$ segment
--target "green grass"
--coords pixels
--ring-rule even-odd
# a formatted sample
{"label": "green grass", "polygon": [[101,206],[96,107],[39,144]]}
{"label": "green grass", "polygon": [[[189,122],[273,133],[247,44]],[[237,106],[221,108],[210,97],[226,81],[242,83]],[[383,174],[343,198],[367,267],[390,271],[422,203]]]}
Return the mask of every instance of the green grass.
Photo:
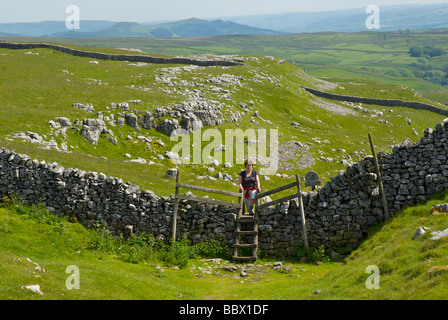
{"label": "green grass", "polygon": [[[175,166],[167,159],[160,161],[155,157],[172,149],[176,143],[157,131],[143,129],[139,134],[154,137],[149,150],[143,142],[130,141],[125,138],[129,135],[135,136],[136,131],[128,126],[108,126],[118,140],[116,147],[109,143],[105,135],[101,136],[98,146],[94,146],[81,137],[77,128],[68,129],[66,138],[53,136],[54,140],[59,143],[65,141],[71,154],[43,149],[19,140],[8,140],[10,135],[22,131],[34,131],[50,139],[52,134],[47,121],[64,115],[73,121],[96,116],[70,106],[75,102],[92,104],[97,112],[108,112],[107,106],[112,102],[118,103],[136,99],[143,101],[142,105],[130,104],[131,109],[143,112],[162,106],[168,106],[188,99],[180,93],[185,89],[181,84],[177,93],[165,94],[163,90],[173,90],[171,86],[164,85],[154,79],[163,69],[178,66],[148,64],[141,67],[129,66],[127,62],[111,61],[100,61],[98,65],[88,64],[92,59],[71,56],[49,49],[21,50],[0,49],[0,69],[1,101],[0,118],[9,120],[0,129],[0,145],[50,163],[55,161],[65,167],[75,167],[83,170],[100,172],[132,182],[144,189],[153,190],[158,195],[171,195],[174,191],[174,180],[163,177],[166,170]],[[370,154],[367,136],[369,132],[373,135],[378,151],[390,151],[389,146],[400,142],[409,137],[415,142],[419,138],[414,135],[414,130],[421,134],[423,130],[440,122],[444,117],[428,112],[402,108],[394,108],[394,113],[389,112],[390,108],[371,106],[362,106],[369,110],[383,111],[382,117],[371,117],[360,112],[355,115],[340,115],[319,107],[312,101],[325,101],[298,90],[300,85],[316,87],[320,82],[288,62],[279,65],[279,60],[256,56],[257,62],[249,59],[244,65],[230,68],[212,67],[177,74],[178,80],[195,81],[206,86],[199,88],[207,99],[217,100],[228,105],[221,112],[242,111],[238,104],[252,100],[255,104],[250,113],[236,123],[225,123],[216,127],[224,138],[224,129],[279,129],[279,145],[291,139],[310,144],[309,153],[315,160],[313,165],[286,170],[280,168],[277,172],[289,176],[297,174],[303,176],[311,169],[319,174],[323,183],[346,167],[341,164],[342,156],[336,149],[345,149],[355,162],[365,153]],[[370,83],[363,85],[341,84],[345,89],[336,89],[336,93],[409,100],[428,101],[400,85]],[[185,165],[181,167],[183,182],[221,189],[236,190],[236,186],[229,182],[214,180],[197,180],[196,175],[215,176],[207,171],[208,164],[204,159],[201,165]],[[224,99],[209,90],[211,84],[206,81],[209,77],[230,74],[243,77],[242,88],[234,86],[222,87],[231,91],[231,100]],[[263,190],[269,190],[288,182],[285,178],[271,176],[271,180],[263,182]],[[134,158],[141,157],[158,163],[153,166],[124,162],[126,152]],[[235,179],[244,166],[237,164],[231,168],[218,167],[216,171],[231,174]],[[258,82],[250,81],[257,73],[277,79],[281,86],[267,81]],[[262,118],[272,122],[258,121],[260,125],[254,125],[250,120],[255,109],[259,111]],[[115,52],[115,49],[95,48],[99,52]],[[164,149],[155,143],[159,138],[167,145]],[[150,89],[146,91],[130,89],[131,85]],[[389,121],[392,125],[378,123],[379,118]],[[292,120],[302,125],[296,129],[292,128]],[[241,40],[243,36],[218,40]],[[319,159],[322,157],[336,159],[331,162]],[[412,125],[406,125],[405,118],[412,119]],[[99,79],[103,83],[99,86],[92,79]],[[289,162],[300,162],[299,156]],[[314,139],[329,142],[318,144]],[[38,55],[27,55],[28,50]],[[102,155],[108,160],[99,160]],[[209,143],[203,142],[202,149]],[[68,70],[68,74],[61,71]]]}
{"label": "green grass", "polygon": [[[278,36],[267,36],[245,35],[172,39],[142,38],[105,38],[101,39],[47,38],[41,41],[73,44],[92,47],[126,47],[139,48],[145,52],[152,53],[173,55],[184,54],[231,54],[270,55],[283,58],[303,69],[307,69],[315,77],[331,77],[340,82],[366,81],[373,80],[377,82],[397,85],[403,84],[418,91],[433,90],[448,92],[447,88],[424,80],[417,67],[418,58],[410,57],[409,50],[410,46],[424,46],[429,44],[436,47],[447,49],[446,43],[447,33],[436,30],[426,30],[422,32],[417,31],[403,32],[398,31],[390,32],[369,32],[343,33],[325,32],[306,34],[294,34]],[[446,70],[447,64],[447,56],[433,57],[430,61],[432,69]],[[6,40],[27,41],[35,41],[40,38],[12,38],[2,37]],[[404,70],[407,76],[396,76],[397,70]],[[441,103],[446,101],[435,100]]]}
{"label": "green grass", "polygon": [[[434,195],[430,201],[410,207],[398,213],[390,221],[372,227],[366,240],[343,262],[325,261],[321,264],[299,262],[300,256],[288,258],[282,262],[286,269],[274,271],[271,266],[275,260],[262,258],[254,266],[260,269],[245,278],[217,267],[213,262],[192,257],[173,260],[158,254],[157,259],[148,258],[150,249],[137,253],[144,246],[145,238],[134,238],[127,244],[116,238],[111,238],[103,233],[85,229],[80,224],[52,214],[40,205],[26,205],[16,202],[3,203],[0,208],[0,274],[0,300],[82,300],[89,299],[110,300],[114,299],[175,300],[231,299],[252,300],[295,300],[304,299],[343,300],[448,299],[448,244],[446,238],[435,241],[430,240],[430,232],[444,230],[447,226],[446,221],[447,213],[431,215],[431,205],[448,202],[448,193]],[[68,290],[66,286],[67,277],[66,268],[75,265],[80,269],[80,288]],[[370,283],[371,272],[365,272],[369,266],[377,266],[379,273],[379,289],[367,289],[366,282]],[[220,257],[220,247],[205,244],[195,251],[211,257]],[[179,242],[177,250],[159,248],[157,252],[191,254],[195,249]],[[39,295],[20,287],[38,283],[45,295]],[[431,228],[420,238],[413,241],[412,237],[417,228],[422,226]],[[46,271],[34,269],[37,264]],[[180,269],[173,261],[182,263]],[[220,265],[228,264],[224,258]],[[206,273],[211,268],[214,272]]]}
{"label": "green grass", "polygon": [[[262,257],[256,265],[261,271],[246,278],[215,268],[216,274],[202,273],[198,267],[207,268],[213,264],[197,257],[222,255],[222,249],[209,243],[191,248],[181,242],[172,246],[157,244],[149,237],[136,237],[127,242],[111,237],[106,231],[89,232],[80,225],[49,214],[42,206],[0,206],[0,299],[272,299],[447,299],[447,240],[431,241],[429,232],[419,239],[411,240],[415,230],[423,225],[435,231],[445,229],[446,214],[431,217],[429,210],[431,205],[448,201],[448,195],[439,195],[429,202],[406,209],[389,222],[373,227],[367,240],[344,262],[302,263],[294,257],[288,257],[285,271],[274,271],[266,265],[274,261]],[[387,71],[396,66],[411,70],[413,61],[407,53],[409,45],[432,39],[433,43],[445,43],[446,35],[387,33],[386,38],[382,34],[373,33],[293,35],[277,37],[238,36],[164,40],[156,39],[69,39],[74,43],[95,51],[116,53],[120,50],[99,47],[134,47],[161,54],[213,53],[228,54],[257,54],[258,62],[249,60],[244,66],[228,68],[208,68],[178,75],[179,79],[204,83],[209,76],[232,74],[249,79],[257,73],[277,78],[280,83],[242,81],[244,88],[230,87],[232,100],[225,100],[204,89],[202,94],[226,104],[232,111],[241,110],[238,103],[253,100],[262,117],[271,121],[254,126],[247,115],[238,124],[226,123],[218,127],[224,137],[224,129],[253,128],[279,129],[279,145],[293,139],[309,144],[309,153],[316,159],[313,166],[278,171],[289,176],[316,170],[323,184],[344,168],[338,148],[345,149],[354,162],[371,151],[366,134],[371,133],[378,151],[390,151],[389,146],[410,138],[417,141],[423,130],[443,120],[443,116],[407,108],[390,108],[362,105],[368,111],[384,113],[381,117],[359,112],[355,115],[340,115],[316,106],[315,101],[336,102],[318,99],[298,90],[300,85],[316,87],[321,83],[313,75],[340,86],[329,90],[341,94],[429,102],[446,102],[446,88],[418,79],[405,79],[388,75]],[[143,67],[128,66],[126,62],[102,61],[97,65],[88,64],[91,59],[75,57],[45,49],[30,50],[40,55],[25,55],[28,50],[1,50],[0,71],[0,119],[8,119],[0,129],[0,145],[49,163],[55,161],[64,166],[105,173],[134,183],[159,195],[171,195],[174,191],[174,180],[164,178],[165,170],[175,166],[166,159],[153,166],[124,162],[124,154],[151,159],[176,145],[168,137],[152,129],[139,133],[164,141],[166,148],[151,143],[151,152],[144,143],[125,140],[126,136],[136,132],[128,126],[111,128],[119,142],[113,147],[103,135],[97,147],[82,138],[76,129],[68,130],[66,138],[53,137],[59,143],[66,140],[71,153],[42,149],[26,142],[7,140],[12,133],[29,130],[50,137],[48,120],[64,115],[72,120],[96,116],[71,107],[74,102],[94,104],[96,111],[107,112],[109,103],[141,99],[143,106],[130,105],[142,112],[186,100],[180,93],[165,94],[161,89],[173,89],[155,81],[161,69],[177,65],[147,65]],[[220,189],[236,191],[236,186],[229,182],[214,180],[196,180],[197,175],[209,175],[206,164],[180,166],[182,182]],[[81,290],[69,290],[65,287],[66,267],[77,265],[81,273]],[[366,290],[366,267],[377,265],[380,273],[380,290]],[[269,190],[291,181],[272,175],[269,181],[261,179],[263,190]],[[20,287],[38,282],[45,293],[42,297]],[[236,176],[243,167],[236,165],[232,168],[217,167],[218,171]],[[282,64],[260,55],[276,55],[290,61]],[[41,274],[27,258],[43,267],[47,272]],[[130,90],[129,85],[148,87],[148,91]],[[441,57],[432,61],[439,67],[447,63]],[[300,128],[292,129],[291,121],[300,122]],[[291,63],[310,69],[307,74]],[[388,120],[392,125],[380,124],[377,119]],[[319,157],[330,157],[336,160],[329,163]],[[45,41],[67,41],[63,39],[45,39]],[[99,79],[104,84],[98,85],[92,79]],[[405,118],[413,120],[411,125],[406,124]],[[297,157],[290,162],[296,164],[301,158]]]}
{"label": "green grass", "polygon": [[[439,215],[431,215],[430,208],[433,205],[446,202],[448,198],[446,192],[435,196],[427,203],[410,207],[397,214],[392,221],[374,227],[370,236],[358,249],[351,253],[344,266],[335,272],[322,279],[321,286],[328,288],[322,290],[322,298],[335,299],[343,299],[348,296],[355,297],[359,299],[448,299],[448,288],[447,284],[448,274],[446,267],[448,263],[447,252],[447,237],[436,241],[430,240],[432,231],[441,231],[448,227],[446,223],[446,213]],[[366,290],[365,286],[366,276],[361,274],[370,265],[378,266],[380,274],[380,289]],[[412,236],[418,228],[423,226],[431,228],[420,238],[413,241]]]}

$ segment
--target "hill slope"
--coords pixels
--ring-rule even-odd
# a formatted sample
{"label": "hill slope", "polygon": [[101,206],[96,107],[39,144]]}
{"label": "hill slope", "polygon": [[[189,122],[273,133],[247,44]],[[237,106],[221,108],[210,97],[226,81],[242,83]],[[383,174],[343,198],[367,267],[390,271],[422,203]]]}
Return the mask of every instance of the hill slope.
{"label": "hill slope", "polygon": [[[194,300],[215,299],[271,300],[275,299],[288,300],[315,299],[352,300],[448,299],[448,250],[447,237],[432,241],[430,232],[447,229],[446,214],[431,215],[431,205],[448,202],[448,194],[439,194],[427,203],[408,208],[383,225],[374,226],[368,239],[344,263],[326,262],[325,255],[319,254],[324,264],[304,263],[293,259],[283,263],[284,268],[276,271],[272,269],[272,261],[259,260],[253,268],[247,268],[247,276],[243,278],[223,267],[231,264],[224,260],[190,260],[184,269],[174,268],[167,262],[151,260],[132,264],[142,243],[136,242],[133,249],[123,243],[118,251],[114,251],[109,238],[100,232],[86,230],[77,223],[71,223],[50,213],[42,206],[26,206],[8,203],[0,203],[0,269],[0,299],[10,300],[23,299],[69,300],[96,299]],[[66,267],[76,265],[80,270],[80,289],[67,290],[66,284],[70,275],[66,273]],[[419,239],[412,239],[416,229],[423,226],[431,228]],[[21,287],[40,284],[43,296]],[[377,289],[370,287],[376,284]]]}
{"label": "hill slope", "polygon": [[[200,147],[202,155],[200,163],[193,163],[192,158],[185,158],[182,170],[186,181],[232,190],[236,187],[235,180],[243,165],[235,160],[235,144],[225,145],[225,129],[265,129],[268,137],[271,130],[278,130],[278,149],[279,159],[276,173],[264,179],[263,186],[267,189],[276,187],[293,174],[303,175],[310,170],[318,172],[323,184],[352,161],[357,161],[370,151],[367,133],[372,133],[379,150],[389,151],[388,146],[400,143],[407,138],[418,139],[419,132],[443,120],[443,116],[426,111],[398,108],[390,112],[390,108],[366,105],[361,107],[341,102],[330,101],[308,94],[301,86],[342,93],[345,88],[312,77],[289,63],[274,57],[232,56],[226,58],[244,64],[232,67],[209,67],[132,63],[124,61],[97,61],[90,63],[92,59],[73,56],[47,49],[19,50],[0,49],[0,66],[3,71],[0,77],[1,119],[8,119],[8,124],[0,128],[0,140],[3,146],[49,162],[56,161],[65,167],[73,167],[105,173],[128,180],[160,195],[173,194],[173,180],[165,177],[166,170],[176,165],[168,158],[179,140],[169,138],[172,129],[181,125],[188,129],[190,121],[184,116],[192,112],[202,121],[201,136],[209,129],[217,128],[223,140],[214,146],[206,138]],[[387,90],[375,97],[427,102],[415,93],[400,86],[387,86]],[[89,121],[83,119],[104,120],[104,130],[94,139],[86,133]],[[260,169],[267,165],[266,160],[271,150],[268,145],[267,154],[254,154]],[[123,53],[119,50],[101,49],[106,52]],[[218,159],[219,166],[210,165],[213,159]],[[209,55],[195,58],[210,59]],[[363,86],[360,95],[368,88]]]}
{"label": "hill slope", "polygon": [[[174,55],[185,54],[220,54],[269,55],[287,60],[315,77],[328,79],[328,81],[343,83],[346,88],[353,83],[362,83],[401,84],[417,91],[424,96],[432,98],[439,102],[448,103],[446,84],[448,80],[447,29],[424,29],[420,30],[390,32],[328,33],[296,34],[274,36],[242,35],[194,38],[194,40],[185,38],[95,38],[51,38],[25,39],[29,41],[49,41],[57,43],[69,43],[83,46],[106,47],[126,47],[139,49],[145,52]],[[442,49],[443,54],[431,57],[428,53],[421,56],[411,56],[410,48]],[[21,37],[6,41],[25,41]]]}

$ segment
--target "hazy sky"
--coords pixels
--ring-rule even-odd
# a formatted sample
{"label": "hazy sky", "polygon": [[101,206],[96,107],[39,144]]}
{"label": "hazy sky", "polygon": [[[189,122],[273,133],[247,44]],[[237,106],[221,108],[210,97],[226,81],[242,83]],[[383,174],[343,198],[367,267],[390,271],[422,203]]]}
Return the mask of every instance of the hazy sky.
{"label": "hazy sky", "polygon": [[79,8],[81,20],[101,20],[147,22],[155,21],[188,19],[192,17],[208,19],[226,16],[240,16],[244,15],[278,13],[312,11],[329,11],[341,9],[366,7],[370,5],[384,6],[389,5],[414,4],[448,3],[448,0],[311,0],[188,0],[78,0],[0,0],[0,23],[13,22],[32,22],[52,20],[65,21],[68,16],[65,9],[70,5],[75,5]]}

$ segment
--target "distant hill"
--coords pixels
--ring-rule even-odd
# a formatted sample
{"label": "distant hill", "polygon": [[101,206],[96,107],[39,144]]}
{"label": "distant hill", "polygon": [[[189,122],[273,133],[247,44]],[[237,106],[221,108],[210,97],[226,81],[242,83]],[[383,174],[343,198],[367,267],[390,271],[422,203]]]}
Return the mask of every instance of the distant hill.
{"label": "distant hill", "polygon": [[[65,21],[50,21],[26,23],[0,23],[0,35],[7,36],[42,36],[65,37],[186,37],[212,36],[246,34],[255,35],[275,35],[293,33],[333,32],[358,32],[367,30],[365,23],[367,18],[370,14],[365,12],[366,7],[320,12],[302,12],[279,14],[270,14],[234,17],[224,17],[214,20],[206,20],[194,18],[171,22],[159,22],[145,23],[106,21],[80,20],[80,30],[67,30]],[[380,31],[392,31],[412,29],[448,28],[448,3],[442,4],[380,6]]]}
{"label": "distant hill", "polygon": [[8,33],[4,32],[0,32],[0,36],[18,36],[20,35]]}
{"label": "distant hill", "polygon": [[[304,12],[233,17],[228,17],[222,18],[238,23],[260,28],[267,28],[288,33],[321,32],[327,31],[340,32],[351,32],[366,31],[365,21],[370,14],[365,12],[366,6],[361,8],[321,12]],[[379,6],[380,12],[380,31],[393,31],[411,29],[448,27],[448,3],[442,4],[416,5],[383,6]]]}
{"label": "distant hill", "polygon": [[[29,22],[7,23],[0,23],[0,34],[6,35],[27,36],[47,36],[54,33],[67,31],[66,25],[65,21],[44,21],[40,22]],[[117,22],[110,21],[82,20],[81,19],[80,24],[81,29],[70,31],[73,32],[92,32],[102,30],[115,24]]]}
{"label": "distant hill", "polygon": [[217,20],[210,21],[194,18],[185,20],[151,25],[145,25],[132,22],[122,22],[116,23],[102,30],[91,32],[79,32],[67,31],[54,33],[50,36],[57,37],[191,37],[208,36],[225,35],[246,34],[269,35],[275,35],[284,34],[282,32],[248,26],[229,21]]}

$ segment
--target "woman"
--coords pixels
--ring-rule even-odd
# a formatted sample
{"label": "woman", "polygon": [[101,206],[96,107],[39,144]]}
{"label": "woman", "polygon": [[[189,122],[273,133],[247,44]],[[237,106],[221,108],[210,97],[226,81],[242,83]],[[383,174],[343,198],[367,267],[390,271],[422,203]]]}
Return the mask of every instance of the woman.
{"label": "woman", "polygon": [[259,177],[258,173],[252,168],[254,163],[251,159],[247,159],[244,164],[245,164],[246,169],[241,172],[239,176],[239,192],[245,189],[244,199],[249,215],[254,215],[253,209],[255,202],[255,198],[257,191],[261,192],[260,186]]}

